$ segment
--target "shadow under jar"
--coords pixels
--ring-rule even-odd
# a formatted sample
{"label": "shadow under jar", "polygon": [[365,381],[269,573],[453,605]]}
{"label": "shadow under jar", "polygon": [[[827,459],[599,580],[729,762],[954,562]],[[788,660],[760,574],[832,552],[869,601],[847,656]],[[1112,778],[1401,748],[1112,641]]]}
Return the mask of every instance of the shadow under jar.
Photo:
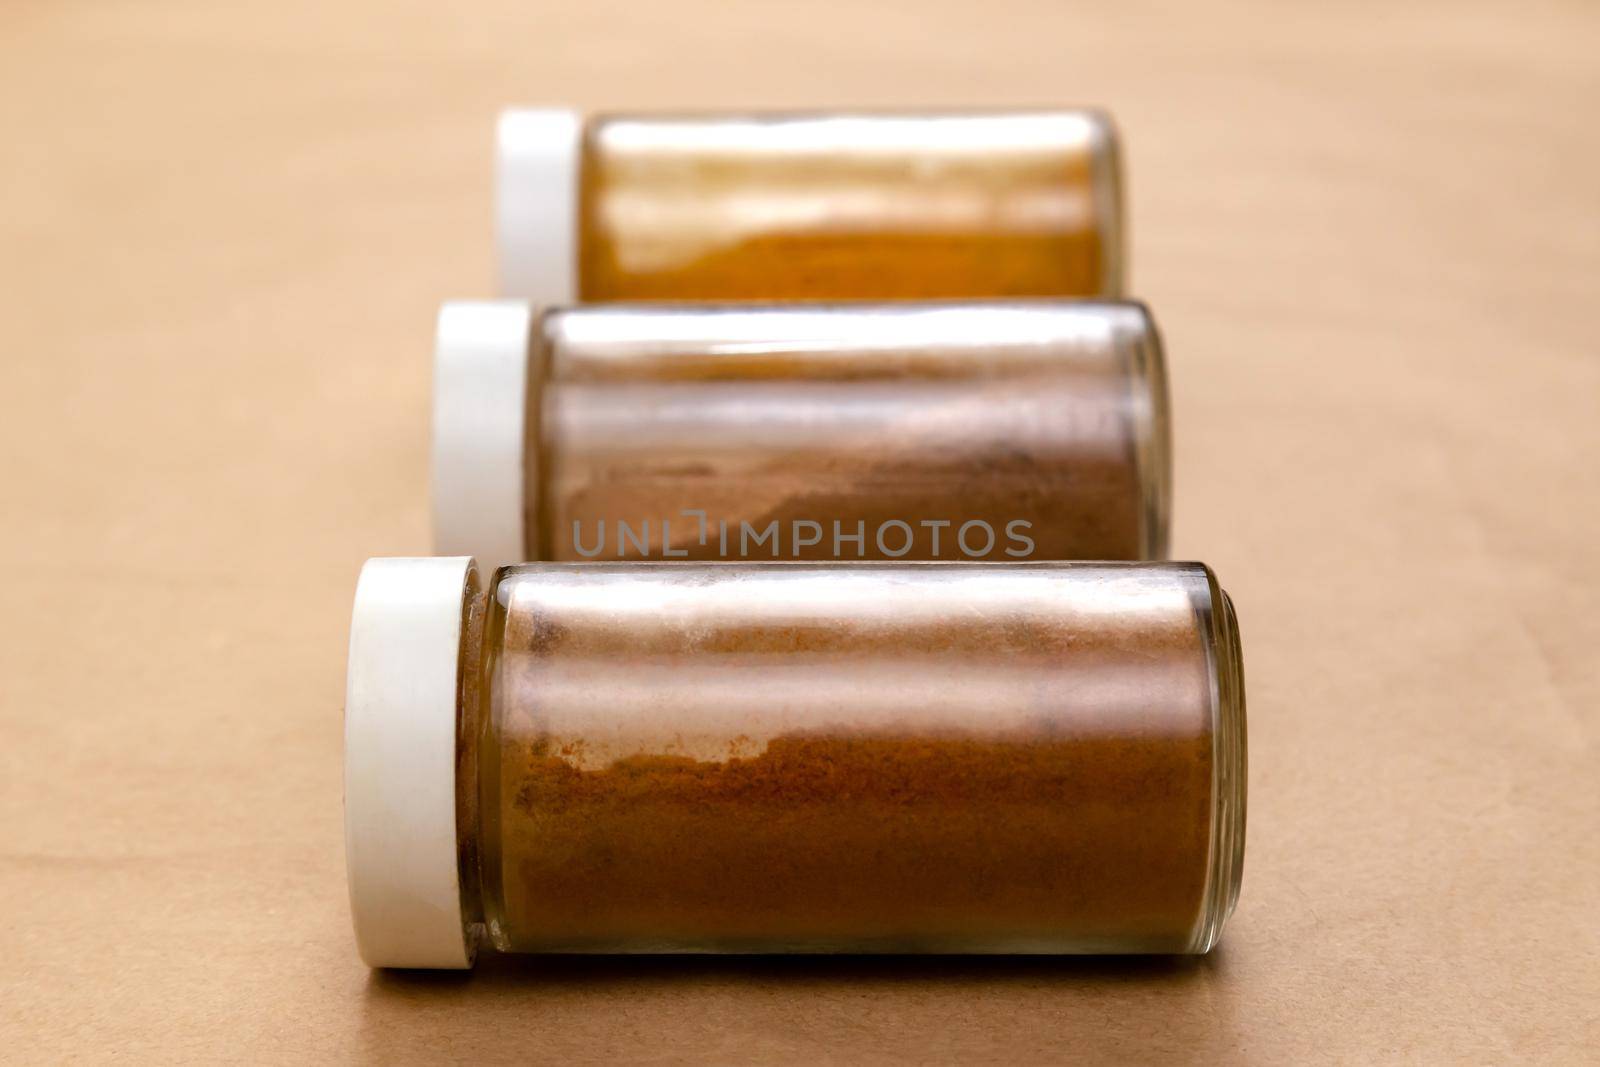
{"label": "shadow under jar", "polygon": [[1243,850],[1245,791],[1244,695],[1237,625],[1228,599],[1202,564],[541,564],[502,569],[483,591],[468,559],[371,560],[359,583],[352,632],[346,742],[347,842],[356,933],[363,956],[372,966],[467,967],[480,943],[504,952],[704,952],[1205,953],[1215,944],[1238,896]]}
{"label": "shadow under jar", "polygon": [[534,560],[700,559],[861,560],[1150,559],[1166,555],[1170,490],[1169,421],[1161,344],[1149,313],[1139,303],[1031,300],[831,305],[595,305],[537,312],[521,301],[449,304],[440,315],[436,360],[433,497],[436,552],[475,555],[487,565]]}
{"label": "shadow under jar", "polygon": [[1123,276],[1119,161],[1111,120],[1098,111],[1073,110],[737,115],[614,115],[585,118],[565,109],[508,110],[499,123],[497,196],[502,295],[550,303],[652,300],[914,299],[1025,296],[1118,296]]}

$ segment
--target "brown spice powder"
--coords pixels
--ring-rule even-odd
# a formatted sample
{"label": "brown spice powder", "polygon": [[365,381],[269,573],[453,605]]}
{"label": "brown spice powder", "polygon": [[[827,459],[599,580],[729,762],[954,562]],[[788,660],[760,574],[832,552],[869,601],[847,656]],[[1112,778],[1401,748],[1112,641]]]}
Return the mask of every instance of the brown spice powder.
{"label": "brown spice powder", "polygon": [[662,943],[697,947],[926,948],[956,951],[999,945],[1019,950],[1066,945],[1077,951],[1183,951],[1195,918],[1205,876],[1211,752],[1208,739],[1007,742],[975,738],[794,737],[776,738],[758,758],[715,761],[640,755],[595,771],[580,771],[536,741],[506,753],[515,790],[509,826],[517,865],[510,871],[509,922],[549,949]]}
{"label": "brown spice powder", "polygon": [[[1098,584],[1003,582],[981,595],[958,584],[905,596],[914,568],[882,568],[885,580],[847,591],[817,584],[815,568],[765,567],[747,590],[755,606],[729,606],[727,582],[710,567],[629,567],[525,568],[514,573],[497,626],[504,642],[497,668],[495,822],[488,853],[492,927],[502,948],[522,950],[1188,951],[1206,894],[1214,779],[1209,677],[1195,613],[1180,582],[1154,597],[1111,572]],[[803,622],[783,609],[788,569],[809,591]],[[567,577],[576,569],[601,572],[599,586]],[[1096,613],[1120,602],[1128,613],[1098,621]],[[879,604],[900,620],[871,622]]]}
{"label": "brown spice powder", "polygon": [[[1028,302],[936,306],[921,312],[880,307],[785,310],[586,308],[546,315],[536,335],[548,376],[542,387],[536,465],[528,468],[529,548],[552,560],[666,558],[668,523],[673,553],[684,559],[1141,559],[1165,552],[1165,417],[1159,348],[1144,311],[1133,305]],[[800,544],[796,524],[812,523],[813,544]],[[958,545],[959,530],[967,522],[983,522],[966,542]],[[835,548],[833,522],[844,535],[865,535]],[[704,529],[684,508],[705,513]]]}

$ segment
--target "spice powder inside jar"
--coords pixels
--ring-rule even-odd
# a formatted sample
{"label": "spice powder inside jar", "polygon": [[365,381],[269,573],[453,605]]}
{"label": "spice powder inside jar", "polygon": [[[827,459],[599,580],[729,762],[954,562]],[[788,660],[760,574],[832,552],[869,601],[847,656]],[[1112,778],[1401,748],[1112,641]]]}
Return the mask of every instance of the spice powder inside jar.
{"label": "spice powder inside jar", "polygon": [[729,116],[601,116],[588,121],[583,138],[578,227],[578,298],[585,302],[627,300],[915,299],[998,296],[1115,296],[1121,288],[1119,176],[1114,134],[1106,116],[1086,110],[993,113]]}
{"label": "spice powder inside jar", "polygon": [[[1159,339],[1149,313],[1138,304],[1061,301],[994,301],[903,305],[595,307],[551,311],[535,322],[533,363],[542,369],[535,463],[526,467],[530,559],[685,558],[1155,559],[1165,555],[1169,469],[1166,398]],[[682,509],[696,509],[710,522],[697,525]],[[623,522],[638,541],[625,542]]]}
{"label": "spice powder inside jar", "polygon": [[503,571],[488,605],[477,756],[484,916],[492,943],[504,951],[795,951],[1194,952],[1210,948],[1237,895],[1243,816],[1242,686],[1232,606],[1200,565],[868,565],[841,581],[836,569],[804,565],[682,565],[532,565]]}

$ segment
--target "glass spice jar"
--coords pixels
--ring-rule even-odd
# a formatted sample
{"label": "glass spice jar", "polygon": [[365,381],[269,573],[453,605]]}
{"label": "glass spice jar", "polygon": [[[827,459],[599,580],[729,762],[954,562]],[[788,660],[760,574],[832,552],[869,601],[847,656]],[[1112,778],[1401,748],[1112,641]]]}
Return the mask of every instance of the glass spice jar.
{"label": "glass spice jar", "polygon": [[1230,602],[1203,564],[534,564],[500,570],[483,588],[468,558],[370,560],[355,595],[346,708],[346,830],[351,899],[360,954],[373,967],[467,967],[481,944],[502,952],[779,952],[1204,953],[1216,943],[1239,894],[1246,786],[1244,695],[1237,625]]}
{"label": "glass spice jar", "polygon": [[1149,313],[1137,303],[1030,300],[822,305],[588,305],[536,313],[526,302],[452,303],[440,315],[436,355],[433,478],[435,551],[476,556],[488,566],[530,560],[704,559],[1146,559],[1166,554],[1170,490],[1168,411],[1161,344]]}
{"label": "glass spice jar", "polygon": [[620,300],[906,299],[1023,296],[1118,296],[1124,281],[1118,141],[1108,116],[1091,110],[901,113],[581,117],[568,109],[509,110],[498,129],[497,220],[502,295],[551,304]]}

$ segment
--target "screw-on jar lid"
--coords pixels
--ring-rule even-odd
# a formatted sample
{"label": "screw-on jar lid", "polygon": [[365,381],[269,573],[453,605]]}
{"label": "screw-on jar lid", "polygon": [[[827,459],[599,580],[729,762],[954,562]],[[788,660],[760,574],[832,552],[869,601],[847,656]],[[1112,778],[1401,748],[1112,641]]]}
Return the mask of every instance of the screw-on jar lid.
{"label": "screw-on jar lid", "polygon": [[500,115],[497,132],[496,189],[496,233],[499,262],[499,291],[502,296],[528,299],[547,306],[572,303],[576,293],[577,219],[582,121],[577,112],[566,109],[509,109]]}
{"label": "screw-on jar lid", "polygon": [[487,571],[526,559],[524,496],[528,443],[526,433],[533,314],[531,305],[520,300],[446,303],[439,314],[435,353],[432,460],[433,550],[442,555],[473,555]]}
{"label": "screw-on jar lid", "polygon": [[465,600],[474,561],[461,557],[372,559],[365,564],[358,583],[352,620],[345,708],[345,831],[350,900],[361,958],[374,967],[467,968],[474,957],[462,905],[458,860],[456,766],[457,710]]}

